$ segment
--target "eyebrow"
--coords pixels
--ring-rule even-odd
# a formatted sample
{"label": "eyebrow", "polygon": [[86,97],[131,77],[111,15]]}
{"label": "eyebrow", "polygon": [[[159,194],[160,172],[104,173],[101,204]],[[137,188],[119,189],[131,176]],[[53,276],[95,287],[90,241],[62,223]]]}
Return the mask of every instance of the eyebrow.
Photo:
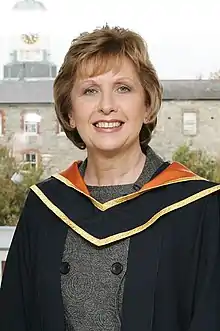
{"label": "eyebrow", "polygon": [[116,81],[120,81],[125,80],[132,82],[135,80],[130,77],[124,76],[120,76],[118,77],[117,77]]}
{"label": "eyebrow", "polygon": [[87,79],[82,80],[81,79],[80,84],[88,83],[97,84],[97,80],[96,82],[95,80],[91,78],[87,78]]}
{"label": "eyebrow", "polygon": [[[135,80],[130,77],[124,76],[120,76],[115,79],[116,84],[118,82],[124,81],[135,82],[133,81]],[[93,84],[97,85],[98,83],[99,82],[91,78],[88,78],[84,80],[81,80],[80,84],[92,83]]]}

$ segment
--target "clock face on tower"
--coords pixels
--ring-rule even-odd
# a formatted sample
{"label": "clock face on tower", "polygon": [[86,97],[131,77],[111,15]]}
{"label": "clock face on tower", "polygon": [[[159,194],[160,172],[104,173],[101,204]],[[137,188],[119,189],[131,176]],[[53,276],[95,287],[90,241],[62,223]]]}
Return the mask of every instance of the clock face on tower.
{"label": "clock face on tower", "polygon": [[29,44],[35,44],[39,39],[39,35],[37,34],[32,33],[28,33],[26,34],[22,34],[21,38],[24,43]]}

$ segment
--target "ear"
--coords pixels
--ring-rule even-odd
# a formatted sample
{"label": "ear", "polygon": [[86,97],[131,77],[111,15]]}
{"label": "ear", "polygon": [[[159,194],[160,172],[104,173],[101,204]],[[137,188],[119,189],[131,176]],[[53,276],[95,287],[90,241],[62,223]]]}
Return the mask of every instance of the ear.
{"label": "ear", "polygon": [[73,127],[73,130],[76,126],[74,117],[72,113],[68,115],[69,119],[69,123],[72,129]]}
{"label": "ear", "polygon": [[147,107],[145,108],[144,121],[143,119],[144,124],[147,124],[150,120],[150,115],[151,111],[149,107]]}
{"label": "ear", "polygon": [[148,122],[148,117],[145,117],[143,122],[145,123],[143,124],[147,124]]}

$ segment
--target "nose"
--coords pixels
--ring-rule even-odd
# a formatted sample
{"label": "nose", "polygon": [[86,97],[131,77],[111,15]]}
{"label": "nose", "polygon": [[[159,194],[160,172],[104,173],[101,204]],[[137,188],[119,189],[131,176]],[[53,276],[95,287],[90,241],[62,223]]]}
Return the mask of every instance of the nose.
{"label": "nose", "polygon": [[114,103],[114,98],[111,92],[103,92],[102,95],[99,106],[99,111],[107,115],[113,112],[117,111],[116,108],[115,101]]}

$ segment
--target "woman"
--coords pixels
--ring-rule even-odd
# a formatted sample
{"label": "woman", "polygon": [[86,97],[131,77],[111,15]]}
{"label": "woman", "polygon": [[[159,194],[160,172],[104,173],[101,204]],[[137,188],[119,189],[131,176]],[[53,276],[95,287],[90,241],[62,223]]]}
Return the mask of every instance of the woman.
{"label": "woman", "polygon": [[86,161],[74,162],[69,169],[31,188],[8,255],[1,291],[1,331],[71,331],[120,331],[144,330],[149,331],[220,331],[220,309],[219,192],[220,186],[200,178],[178,163],[164,162],[148,145],[157,120],[157,115],[161,104],[162,92],[156,73],[150,61],[145,43],[138,34],[125,29],[104,27],[89,33],[82,34],[72,42],[54,84],[54,97],[57,116],[69,139],[78,147],[87,150]]}

